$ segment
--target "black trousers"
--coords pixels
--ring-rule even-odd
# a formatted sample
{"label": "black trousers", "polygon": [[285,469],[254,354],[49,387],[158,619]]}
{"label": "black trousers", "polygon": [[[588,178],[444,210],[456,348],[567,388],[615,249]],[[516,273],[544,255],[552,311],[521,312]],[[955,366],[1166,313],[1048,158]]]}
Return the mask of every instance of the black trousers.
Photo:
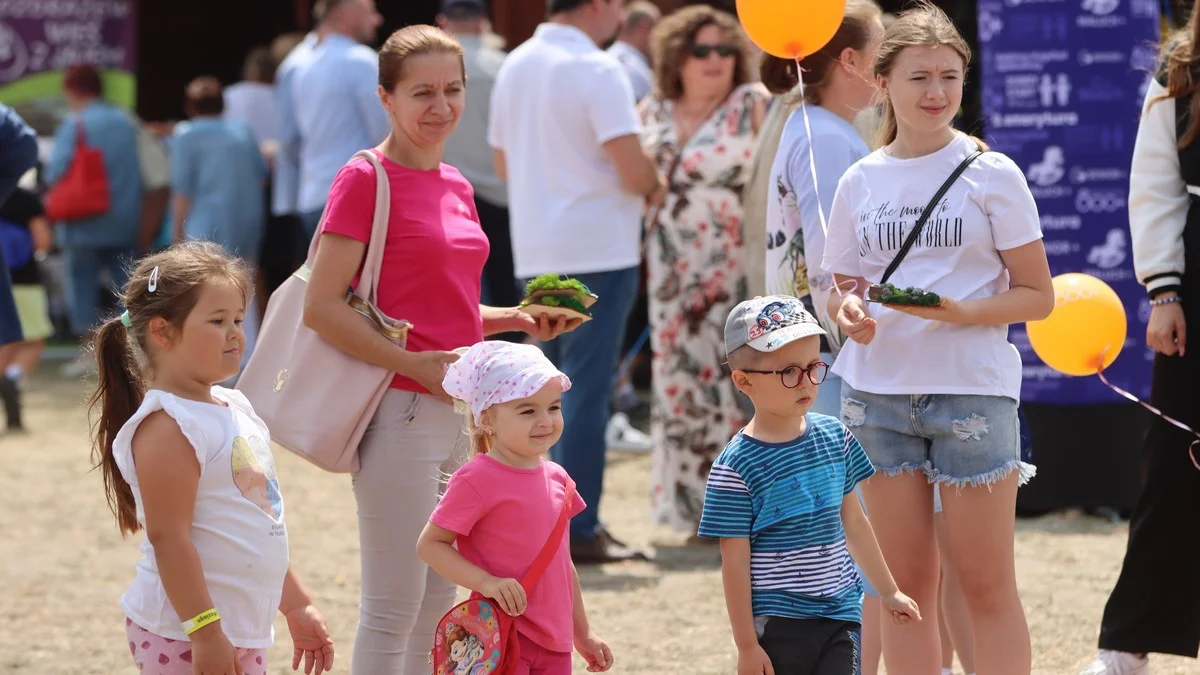
{"label": "black trousers", "polygon": [[856,675],[859,669],[861,625],[856,623],[829,619],[793,619],[772,616],[768,619],[759,642],[769,658],[776,675]]}
{"label": "black trousers", "polygon": [[[515,276],[510,227],[509,209],[476,197],[476,206],[482,228],[489,241],[490,249],[489,255],[484,267],[481,282],[483,290],[483,302],[491,306],[504,307],[515,306],[522,299]],[[525,336],[520,333],[506,333],[489,337],[490,339],[507,340],[513,342],[524,342]]]}
{"label": "black trousers", "polygon": [[[1105,608],[1099,640],[1099,648],[1132,653],[1158,653],[1196,657],[1200,648],[1200,472],[1190,461],[1187,450],[1196,437],[1160,419],[1152,422],[1143,449],[1141,489],[1131,521],[1127,549],[1120,575]],[[1196,398],[1200,372],[1200,339],[1192,338],[1185,358],[1157,355],[1153,366],[1151,403],[1170,416],[1200,431],[1200,398]],[[1189,337],[1200,335],[1200,322],[1189,321]]]}

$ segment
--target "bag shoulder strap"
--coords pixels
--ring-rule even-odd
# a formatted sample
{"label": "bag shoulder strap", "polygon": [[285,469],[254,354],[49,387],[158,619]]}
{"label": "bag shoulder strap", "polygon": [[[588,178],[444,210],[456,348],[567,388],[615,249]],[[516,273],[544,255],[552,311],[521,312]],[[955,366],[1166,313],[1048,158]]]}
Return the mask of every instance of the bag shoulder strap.
{"label": "bag shoulder strap", "polygon": [[921,214],[902,246],[887,268],[878,284],[885,284],[914,245],[918,238],[926,222],[939,202],[943,199],[946,193],[962,174],[976,159],[987,151],[981,147],[964,159],[940,187]]}
{"label": "bag shoulder strap", "polygon": [[523,576],[520,581],[527,594],[535,587],[558,551],[570,519],[571,509],[575,501],[576,489],[574,481],[569,481],[566,487],[563,504],[558,520],[546,542],[530,567]]}
{"label": "bag shoulder strap", "polygon": [[[367,159],[373,166],[376,178],[376,194],[370,238],[365,252],[358,285],[352,292],[369,303],[374,304],[382,263],[390,214],[390,189],[387,174],[379,158],[372,149],[357,151],[350,161],[360,158]],[[316,253],[328,212],[327,204],[311,240],[305,264],[310,269],[315,261]]]}

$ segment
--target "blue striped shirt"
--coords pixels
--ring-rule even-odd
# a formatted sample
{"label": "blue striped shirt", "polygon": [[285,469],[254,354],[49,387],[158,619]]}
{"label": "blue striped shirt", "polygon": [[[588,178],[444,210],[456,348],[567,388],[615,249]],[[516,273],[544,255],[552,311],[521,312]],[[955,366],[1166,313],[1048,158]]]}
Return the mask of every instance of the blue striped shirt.
{"label": "blue striped shirt", "polygon": [[739,432],[719,455],[709,475],[699,534],[711,538],[746,538],[750,539],[752,607],[754,615],[793,618],[821,618],[861,622],[862,582],[848,550],[840,512],[844,496],[875,471],[859,442],[837,418],[809,413],[805,433],[790,443],[765,443]]}

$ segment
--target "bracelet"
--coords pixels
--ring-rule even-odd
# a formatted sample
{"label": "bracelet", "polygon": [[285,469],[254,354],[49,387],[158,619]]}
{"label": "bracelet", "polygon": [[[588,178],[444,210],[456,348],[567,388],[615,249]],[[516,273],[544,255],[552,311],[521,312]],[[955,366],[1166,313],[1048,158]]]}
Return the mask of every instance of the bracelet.
{"label": "bracelet", "polygon": [[1182,302],[1182,297],[1178,295],[1174,295],[1172,296],[1159,297],[1151,300],[1149,304],[1152,306],[1161,306],[1169,304],[1178,303]]}
{"label": "bracelet", "polygon": [[201,613],[189,620],[181,623],[185,634],[190,635],[207,626],[220,620],[220,616],[215,608]]}

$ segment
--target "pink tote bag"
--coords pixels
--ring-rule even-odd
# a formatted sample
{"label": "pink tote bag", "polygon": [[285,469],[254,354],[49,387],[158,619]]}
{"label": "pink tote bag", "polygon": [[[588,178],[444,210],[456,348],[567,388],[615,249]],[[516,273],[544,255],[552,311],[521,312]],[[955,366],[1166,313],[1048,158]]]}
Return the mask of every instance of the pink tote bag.
{"label": "pink tote bag", "polygon": [[[387,369],[358,359],[332,346],[304,323],[305,292],[321,234],[319,225],[309,247],[306,262],[271,295],[255,349],[236,386],[249,400],[258,416],[266,423],[275,442],[325,470],[337,473],[355,473],[359,468],[357,448],[395,374]],[[368,159],[374,167],[377,181],[373,223],[358,286],[348,292],[346,301],[357,313],[388,339],[403,349],[412,325],[406,321],[389,318],[377,309],[376,298],[389,219],[390,193],[386,172],[374,152],[365,150],[354,155]]]}

